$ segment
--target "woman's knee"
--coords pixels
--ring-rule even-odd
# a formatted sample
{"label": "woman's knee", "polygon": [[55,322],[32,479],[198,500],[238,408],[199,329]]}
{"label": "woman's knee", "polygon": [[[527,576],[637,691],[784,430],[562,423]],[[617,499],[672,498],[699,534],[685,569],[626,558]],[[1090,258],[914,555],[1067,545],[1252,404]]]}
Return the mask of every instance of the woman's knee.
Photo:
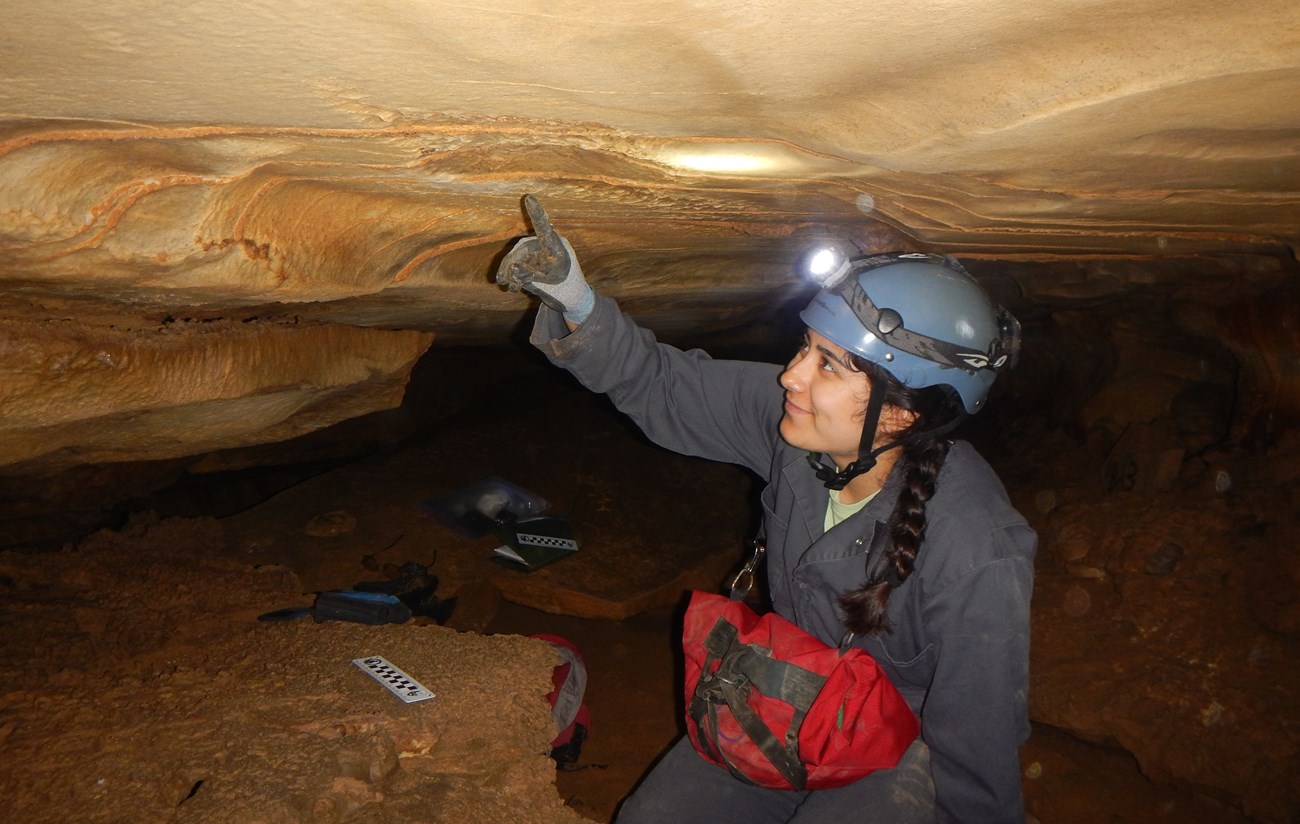
{"label": "woman's knee", "polygon": [[794,812],[805,793],[765,789],[747,784],[735,778],[724,769],[702,759],[684,737],[666,753],[629,797],[624,801],[615,818],[616,824],[721,824],[727,822],[754,824],[785,822]]}

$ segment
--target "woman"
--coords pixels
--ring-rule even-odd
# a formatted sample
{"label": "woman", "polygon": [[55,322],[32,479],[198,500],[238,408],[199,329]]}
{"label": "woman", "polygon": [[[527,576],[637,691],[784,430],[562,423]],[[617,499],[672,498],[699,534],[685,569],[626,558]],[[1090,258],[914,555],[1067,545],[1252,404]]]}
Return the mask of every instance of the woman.
{"label": "woman", "polygon": [[1010,503],[996,475],[970,445],[943,437],[964,415],[979,410],[997,371],[1014,361],[1019,329],[954,261],[923,255],[885,255],[839,263],[830,282],[800,315],[807,327],[803,344],[784,370],[768,364],[716,360],[661,344],[588,286],[568,244],[551,232],[543,214],[533,219],[542,237],[522,239],[503,260],[497,281],[543,298],[530,341],[593,391],[605,393],[653,440],[672,451],[745,465],[767,481],[762,497],[769,591],[774,611],[832,647],[846,640],[870,653],[921,720],[921,734],[895,768],[872,773],[848,786],[806,792],[753,787],[699,756],[685,737],[669,750],[619,811],[619,824],[659,822],[1024,821],[1017,747],[1029,736],[1027,709],[1029,605],[1036,536]]}

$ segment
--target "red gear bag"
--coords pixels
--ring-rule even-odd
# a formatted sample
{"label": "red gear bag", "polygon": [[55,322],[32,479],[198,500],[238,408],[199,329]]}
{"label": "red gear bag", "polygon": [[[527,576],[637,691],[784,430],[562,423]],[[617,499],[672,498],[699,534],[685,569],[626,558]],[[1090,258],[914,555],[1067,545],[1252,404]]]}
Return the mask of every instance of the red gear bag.
{"label": "red gear bag", "polygon": [[844,786],[874,771],[894,767],[920,731],[918,719],[872,657],[859,648],[833,649],[774,613],[758,616],[744,603],[708,593],[694,591],[686,614],[683,634],[687,732],[696,750],[707,760],[724,767],[743,782],[765,787],[802,790]]}

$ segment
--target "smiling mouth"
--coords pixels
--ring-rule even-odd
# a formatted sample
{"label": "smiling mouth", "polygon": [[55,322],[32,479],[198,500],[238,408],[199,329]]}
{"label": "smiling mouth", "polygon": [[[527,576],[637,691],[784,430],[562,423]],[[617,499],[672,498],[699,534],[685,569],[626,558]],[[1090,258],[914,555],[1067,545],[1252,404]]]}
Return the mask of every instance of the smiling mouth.
{"label": "smiling mouth", "polygon": [[806,415],[811,414],[809,410],[803,408],[795,404],[787,398],[784,403],[784,408],[787,413],[800,414]]}

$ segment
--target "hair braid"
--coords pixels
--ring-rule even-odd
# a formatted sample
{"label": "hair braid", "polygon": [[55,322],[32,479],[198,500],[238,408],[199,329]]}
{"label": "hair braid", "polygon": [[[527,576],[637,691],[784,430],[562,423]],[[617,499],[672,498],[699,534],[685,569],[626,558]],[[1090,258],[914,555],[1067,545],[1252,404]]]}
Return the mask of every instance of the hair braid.
{"label": "hair braid", "polygon": [[[839,600],[846,626],[854,635],[870,635],[889,631],[885,609],[892,591],[912,574],[918,554],[925,538],[928,503],[935,493],[938,478],[952,442],[945,438],[929,437],[906,443],[894,469],[905,473],[901,491],[887,524],[891,541],[885,556],[885,565],[875,567],[881,570],[857,589],[843,594]],[[872,382],[872,391],[885,391],[887,403],[918,412],[918,417],[908,431],[897,433],[897,438],[934,428],[951,408],[951,399],[933,391],[908,389],[873,364],[862,362],[862,368]]]}
{"label": "hair braid", "polygon": [[901,580],[906,580],[913,570],[917,554],[924,540],[926,527],[926,506],[935,493],[937,477],[948,451],[950,442],[941,438],[906,447],[903,458],[906,463],[906,474],[903,487],[889,522],[889,527],[893,545],[888,555],[891,565]]}
{"label": "hair braid", "polygon": [[841,595],[840,602],[847,628],[856,635],[869,635],[889,630],[885,612],[889,597],[895,587],[891,579],[896,577],[899,585],[912,574],[917,556],[925,537],[927,503],[935,494],[937,478],[948,452],[950,441],[935,439],[907,446],[899,462],[906,473],[902,489],[887,525],[892,541],[886,555],[887,569],[893,572],[892,577],[886,572],[886,580],[868,580],[860,588]]}

